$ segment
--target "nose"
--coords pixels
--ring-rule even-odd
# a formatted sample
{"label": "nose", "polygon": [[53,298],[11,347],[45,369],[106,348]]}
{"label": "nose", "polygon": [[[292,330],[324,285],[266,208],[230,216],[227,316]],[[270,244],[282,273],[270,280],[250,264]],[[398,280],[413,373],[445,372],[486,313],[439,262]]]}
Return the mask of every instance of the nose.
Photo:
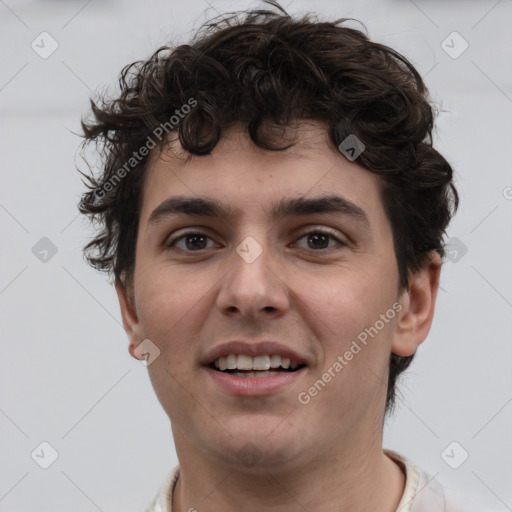
{"label": "nose", "polygon": [[217,299],[217,307],[225,315],[241,314],[248,319],[256,319],[260,316],[280,316],[290,308],[290,293],[286,281],[285,272],[270,248],[257,241],[252,237],[247,237],[234,251],[230,260],[230,269],[223,279]]}

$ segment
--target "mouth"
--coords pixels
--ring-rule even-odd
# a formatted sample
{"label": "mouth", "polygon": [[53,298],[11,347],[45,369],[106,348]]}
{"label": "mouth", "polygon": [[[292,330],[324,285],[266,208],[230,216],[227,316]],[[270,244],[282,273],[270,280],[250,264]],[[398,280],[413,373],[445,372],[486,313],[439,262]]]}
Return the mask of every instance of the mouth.
{"label": "mouth", "polygon": [[208,381],[213,384],[213,388],[232,396],[269,396],[284,391],[288,392],[299,385],[298,381],[305,375],[312,361],[310,357],[302,356],[297,352],[284,344],[272,340],[253,341],[233,340],[217,346],[208,351],[201,360],[201,369],[206,373]]}
{"label": "mouth", "polygon": [[208,367],[215,371],[235,377],[248,378],[274,377],[289,373],[294,373],[302,369],[307,365],[283,356],[276,354],[260,355],[253,357],[249,355],[241,354],[231,354],[219,357],[210,363]]}

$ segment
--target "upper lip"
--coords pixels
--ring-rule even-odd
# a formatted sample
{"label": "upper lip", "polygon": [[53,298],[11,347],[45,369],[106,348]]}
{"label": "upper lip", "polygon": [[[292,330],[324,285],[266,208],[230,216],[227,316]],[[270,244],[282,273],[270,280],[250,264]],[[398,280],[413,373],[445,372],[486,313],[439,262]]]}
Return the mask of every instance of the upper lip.
{"label": "upper lip", "polygon": [[279,355],[290,359],[292,363],[301,364],[307,364],[306,358],[302,357],[290,348],[276,341],[266,340],[255,342],[251,342],[240,340],[233,340],[214,347],[206,353],[202,361],[202,365],[209,365],[222,356],[227,356],[231,354],[244,355],[254,357],[262,355]]}

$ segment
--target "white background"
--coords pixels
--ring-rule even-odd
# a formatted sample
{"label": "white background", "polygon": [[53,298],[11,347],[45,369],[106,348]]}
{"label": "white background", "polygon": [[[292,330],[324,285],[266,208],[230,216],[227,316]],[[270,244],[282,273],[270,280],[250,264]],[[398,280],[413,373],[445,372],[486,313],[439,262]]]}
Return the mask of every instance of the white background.
{"label": "white background", "polygon": [[[0,5],[0,74],[1,158],[0,219],[3,235],[0,256],[1,371],[0,376],[0,510],[12,512],[142,511],[176,461],[169,422],[151,388],[146,368],[129,356],[114,289],[106,278],[85,265],[80,251],[92,233],[75,208],[83,188],[74,163],[85,169],[77,157],[79,123],[92,93],[114,83],[121,68],[133,60],[147,58],[161,43],[186,41],[190,31],[218,13],[262,4],[214,0],[210,8],[205,0],[128,2],[110,1],[1,0]],[[402,384],[397,411],[385,429],[385,446],[402,452],[437,478],[477,493],[491,506],[512,507],[511,462],[512,378],[512,274],[510,253],[512,248],[512,66],[512,0],[490,1],[289,1],[282,1],[290,13],[313,10],[330,18],[354,17],[366,23],[371,39],[388,44],[406,55],[418,67],[441,110],[435,144],[454,167],[462,204],[447,236],[459,238],[468,252],[456,262],[448,260],[444,266],[433,328]],[[45,471],[32,460],[31,453],[44,440],[59,453],[58,460]],[[440,454],[454,440],[470,454],[468,460],[455,471],[444,461]],[[42,59],[30,46],[42,31],[48,31],[60,46],[48,59]],[[440,45],[455,30],[470,44],[467,50],[455,60]],[[57,253],[44,264],[32,253],[32,246],[47,236],[57,248]]]}

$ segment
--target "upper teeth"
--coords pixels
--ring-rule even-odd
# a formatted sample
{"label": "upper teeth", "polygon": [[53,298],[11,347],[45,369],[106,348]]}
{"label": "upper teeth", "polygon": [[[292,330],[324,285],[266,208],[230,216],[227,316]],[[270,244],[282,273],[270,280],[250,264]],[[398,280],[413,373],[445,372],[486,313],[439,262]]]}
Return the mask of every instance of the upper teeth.
{"label": "upper teeth", "polygon": [[282,367],[284,370],[289,368],[294,369],[299,365],[296,363],[291,363],[291,359],[277,355],[264,355],[253,357],[247,355],[243,355],[229,354],[231,355],[219,357],[214,363],[216,368],[222,371],[227,369],[232,370],[268,370],[271,368],[277,368]]}

